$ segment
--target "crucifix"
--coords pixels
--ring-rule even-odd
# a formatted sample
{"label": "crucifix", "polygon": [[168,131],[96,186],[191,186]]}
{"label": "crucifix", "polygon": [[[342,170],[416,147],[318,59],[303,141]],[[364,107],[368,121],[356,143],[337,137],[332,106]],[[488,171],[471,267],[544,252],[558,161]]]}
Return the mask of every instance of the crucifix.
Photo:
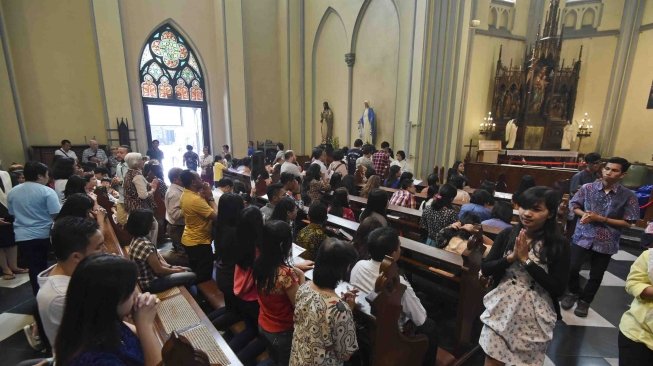
{"label": "crucifix", "polygon": [[471,159],[471,151],[473,147],[478,147],[478,145],[472,145],[473,139],[470,139],[470,141],[468,145],[464,145],[464,147],[468,147],[469,148],[464,160],[465,163],[469,162]]}

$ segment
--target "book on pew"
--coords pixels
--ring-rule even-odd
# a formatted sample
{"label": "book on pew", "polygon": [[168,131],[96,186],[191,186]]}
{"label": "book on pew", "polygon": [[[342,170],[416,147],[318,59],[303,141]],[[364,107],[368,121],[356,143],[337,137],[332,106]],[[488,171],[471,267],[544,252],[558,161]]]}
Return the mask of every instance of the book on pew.
{"label": "book on pew", "polygon": [[387,214],[386,217],[396,220],[398,220],[401,218],[398,216]]}
{"label": "book on pew", "polygon": [[342,229],[338,229],[339,233],[343,236],[349,241],[351,241],[353,240],[353,236],[348,233],[344,230]]}
{"label": "book on pew", "polygon": [[294,243],[292,245],[292,255],[291,253],[292,258],[295,258],[299,256],[307,250],[304,248]]}

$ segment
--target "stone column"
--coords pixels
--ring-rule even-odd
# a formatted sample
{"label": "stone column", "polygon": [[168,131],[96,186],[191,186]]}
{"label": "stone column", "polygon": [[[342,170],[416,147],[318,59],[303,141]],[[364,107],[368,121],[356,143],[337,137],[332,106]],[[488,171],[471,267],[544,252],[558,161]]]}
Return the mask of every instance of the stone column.
{"label": "stone column", "polygon": [[422,113],[420,122],[422,126],[418,140],[419,146],[415,172],[417,177],[426,177],[435,166],[448,166],[456,157],[459,131],[462,119],[460,106],[465,75],[465,64],[469,34],[468,29],[471,11],[471,2],[452,0],[441,0],[434,2],[429,2],[426,26],[426,43],[424,57],[423,90],[421,94]]}

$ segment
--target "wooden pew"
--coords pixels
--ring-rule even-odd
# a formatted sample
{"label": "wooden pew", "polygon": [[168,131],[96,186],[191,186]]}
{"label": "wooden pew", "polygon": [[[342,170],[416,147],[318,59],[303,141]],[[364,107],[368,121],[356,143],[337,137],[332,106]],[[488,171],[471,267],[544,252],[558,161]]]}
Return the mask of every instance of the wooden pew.
{"label": "wooden pew", "polygon": [[114,221],[112,217],[113,208],[114,206],[109,199],[106,189],[100,188],[96,190],[97,201],[98,205],[106,210],[109,223],[112,228],[114,233],[113,235],[117,237],[120,246],[127,247],[131,241],[132,237],[122,226]]}
{"label": "wooden pew", "polygon": [[211,365],[242,365],[242,364],[227,343],[201,309],[187,290],[183,287],[177,287],[156,295],[162,300],[157,307],[157,314],[154,324],[159,342],[163,346],[174,331],[189,340],[195,350],[202,350],[208,357]]}
{"label": "wooden pew", "polygon": [[[400,259],[401,266],[410,272],[418,273],[427,278],[435,278],[445,282],[445,287],[456,293],[457,303],[456,336],[455,347],[451,354],[452,359],[463,361],[467,359],[478,350],[477,339],[479,329],[478,318],[482,311],[482,299],[485,293],[485,289],[479,280],[478,275],[484,249],[483,245],[478,245],[471,240],[468,243],[468,249],[463,256],[441,249],[429,246],[423,243],[400,236],[402,255]],[[360,224],[330,215],[326,223],[354,233]],[[483,226],[483,231],[498,233],[500,229]]]}
{"label": "wooden pew", "polygon": [[417,335],[410,337],[403,334],[399,328],[398,323],[402,308],[400,301],[407,286],[400,283],[398,265],[389,257],[383,260],[380,269],[380,274],[375,284],[375,290],[376,296],[371,303],[371,313],[358,309],[355,313],[356,321],[368,330],[370,343],[370,365],[375,366],[414,365],[421,365],[423,359],[428,347],[428,338],[424,335]]}
{"label": "wooden pew", "polygon": [[[158,306],[155,322],[155,329],[162,347],[172,333],[165,330],[166,326],[175,328],[179,335],[186,337],[195,349],[202,349],[212,360],[221,359],[222,361],[209,363],[213,365],[242,365],[236,356],[187,290],[182,285],[163,292],[156,295],[163,301]],[[105,238],[105,244],[107,252],[129,258],[128,254],[123,249],[111,225],[105,221],[111,220],[107,215],[104,222],[98,223]],[[183,323],[187,319],[191,319],[191,323],[184,327],[175,327],[171,325]],[[172,304],[176,306],[167,306]]]}

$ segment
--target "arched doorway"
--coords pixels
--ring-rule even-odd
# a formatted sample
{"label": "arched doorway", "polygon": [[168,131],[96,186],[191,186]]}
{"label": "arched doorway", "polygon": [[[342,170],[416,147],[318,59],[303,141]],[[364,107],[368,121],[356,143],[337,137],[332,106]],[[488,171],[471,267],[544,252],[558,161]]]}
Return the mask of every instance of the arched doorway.
{"label": "arched doorway", "polygon": [[169,168],[182,166],[182,157],[186,150],[186,145],[193,146],[194,151],[201,155],[202,148],[210,145],[205,83],[202,70],[197,57],[186,39],[171,24],[164,24],[152,33],[143,48],[140,60],[140,77],[141,93],[149,149],[153,140],[158,140],[164,155],[162,163],[166,175]]}

